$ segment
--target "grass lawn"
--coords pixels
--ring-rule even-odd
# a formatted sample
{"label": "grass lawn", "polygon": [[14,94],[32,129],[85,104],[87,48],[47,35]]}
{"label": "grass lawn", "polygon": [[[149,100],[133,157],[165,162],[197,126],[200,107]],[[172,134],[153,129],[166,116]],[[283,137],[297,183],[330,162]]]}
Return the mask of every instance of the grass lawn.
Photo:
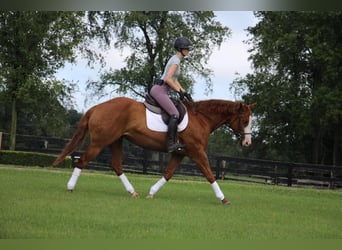
{"label": "grass lawn", "polygon": [[190,180],[185,177],[178,177],[170,181],[158,192],[153,200],[144,199],[149,189],[160,177],[126,174],[142,197],[134,200],[126,192],[118,177],[110,173],[95,173],[84,169],[73,194],[66,192],[66,184],[73,170],[28,168],[0,165],[0,238],[73,239],[77,238],[138,239],[329,239],[342,239],[342,191],[294,188],[257,184],[251,184],[227,181],[218,181],[223,192],[233,204],[229,206],[223,206],[215,196],[213,191],[204,178]]}

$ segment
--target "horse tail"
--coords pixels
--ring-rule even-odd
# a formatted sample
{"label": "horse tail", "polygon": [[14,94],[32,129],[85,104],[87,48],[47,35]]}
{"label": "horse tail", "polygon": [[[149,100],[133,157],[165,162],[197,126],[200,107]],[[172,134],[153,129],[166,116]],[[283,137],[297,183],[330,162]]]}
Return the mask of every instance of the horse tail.
{"label": "horse tail", "polygon": [[88,110],[81,119],[76,130],[71,139],[60,154],[53,163],[53,167],[59,164],[65,159],[67,155],[69,155],[75,151],[83,142],[88,130],[88,122],[91,114],[91,110]]}

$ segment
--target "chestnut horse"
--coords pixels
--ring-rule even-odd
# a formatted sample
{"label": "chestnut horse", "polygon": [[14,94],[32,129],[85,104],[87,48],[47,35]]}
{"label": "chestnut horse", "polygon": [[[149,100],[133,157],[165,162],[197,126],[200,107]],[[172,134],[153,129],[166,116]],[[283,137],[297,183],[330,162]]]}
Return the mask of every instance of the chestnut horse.
{"label": "chestnut horse", "polygon": [[[77,128],[71,140],[65,147],[61,153],[54,162],[53,165],[57,165],[80,146],[88,132],[90,136],[90,144],[87,149],[81,156],[68,183],[67,187],[69,191],[73,190],[80,175],[82,169],[87,166],[88,162],[93,159],[106,147],[111,148],[112,160],[112,166],[116,173],[120,178],[126,190],[134,197],[139,197],[133,186],[123,172],[122,163],[123,156],[122,147],[122,140],[125,138],[135,144],[144,148],[159,151],[167,152],[167,136],[165,132],[156,132],[147,128],[146,122],[145,107],[143,103],[124,97],[118,97],[97,105],[89,109],[81,119]],[[181,161],[186,156],[193,160],[211,185],[217,198],[221,200],[223,204],[228,205],[230,202],[225,197],[216,181],[209,164],[208,158],[205,150],[207,146],[210,133],[226,123],[235,134],[241,136],[241,144],[248,147],[251,143],[251,110],[256,104],[249,105],[225,100],[205,100],[196,102],[184,102],[188,112],[188,125],[183,131],[179,132],[179,138],[180,142],[186,145],[181,151],[173,152],[167,167],[161,179],[154,185],[151,188],[147,198],[152,198],[156,193],[173,175]]]}

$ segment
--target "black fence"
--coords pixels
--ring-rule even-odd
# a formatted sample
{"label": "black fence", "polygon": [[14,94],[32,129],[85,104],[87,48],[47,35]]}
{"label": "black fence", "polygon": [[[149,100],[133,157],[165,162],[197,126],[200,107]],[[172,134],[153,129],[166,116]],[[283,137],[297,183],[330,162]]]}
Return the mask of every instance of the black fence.
{"label": "black fence", "polygon": [[[217,179],[228,180],[232,180],[261,183],[273,185],[298,186],[310,186],[333,189],[338,188],[342,188],[342,166],[321,165],[293,163],[234,157],[213,155],[209,155],[209,159],[213,173],[215,174]],[[136,146],[124,140],[123,148],[124,152],[123,165],[125,172],[144,174],[148,174],[161,175],[164,171],[169,159],[169,154],[147,150]],[[54,154],[59,154],[69,139],[45,137],[41,137],[26,135],[17,135],[16,144],[16,150],[21,151],[27,151]],[[105,149],[97,157],[97,158],[89,163],[88,168],[101,171],[112,171],[111,164],[111,156],[109,150]],[[190,159],[185,158],[175,173],[176,175],[195,176],[203,176],[195,164]],[[4,150],[8,149],[9,141],[9,134],[0,132],[0,150]],[[73,153],[72,157],[74,165],[85,148],[85,146],[78,151]]]}

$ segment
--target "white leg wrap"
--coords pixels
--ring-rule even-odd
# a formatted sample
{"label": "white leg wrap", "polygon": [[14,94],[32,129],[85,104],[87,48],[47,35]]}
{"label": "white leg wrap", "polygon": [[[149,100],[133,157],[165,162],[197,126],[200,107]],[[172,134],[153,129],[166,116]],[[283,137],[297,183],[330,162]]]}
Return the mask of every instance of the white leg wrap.
{"label": "white leg wrap", "polygon": [[124,173],[119,176],[127,192],[131,193],[132,195],[135,191],[134,188],[127,178]]}
{"label": "white leg wrap", "polygon": [[214,191],[217,198],[221,200],[223,200],[224,199],[224,195],[219,186],[217,182],[216,181],[211,184],[211,185]]}
{"label": "white leg wrap", "polygon": [[157,193],[160,188],[166,183],[167,183],[167,181],[163,176],[158,182],[151,187],[149,194],[153,196],[156,192]]}
{"label": "white leg wrap", "polygon": [[81,173],[82,170],[78,168],[75,167],[72,174],[71,178],[70,178],[68,183],[67,184],[67,189],[69,190],[73,190]]}

